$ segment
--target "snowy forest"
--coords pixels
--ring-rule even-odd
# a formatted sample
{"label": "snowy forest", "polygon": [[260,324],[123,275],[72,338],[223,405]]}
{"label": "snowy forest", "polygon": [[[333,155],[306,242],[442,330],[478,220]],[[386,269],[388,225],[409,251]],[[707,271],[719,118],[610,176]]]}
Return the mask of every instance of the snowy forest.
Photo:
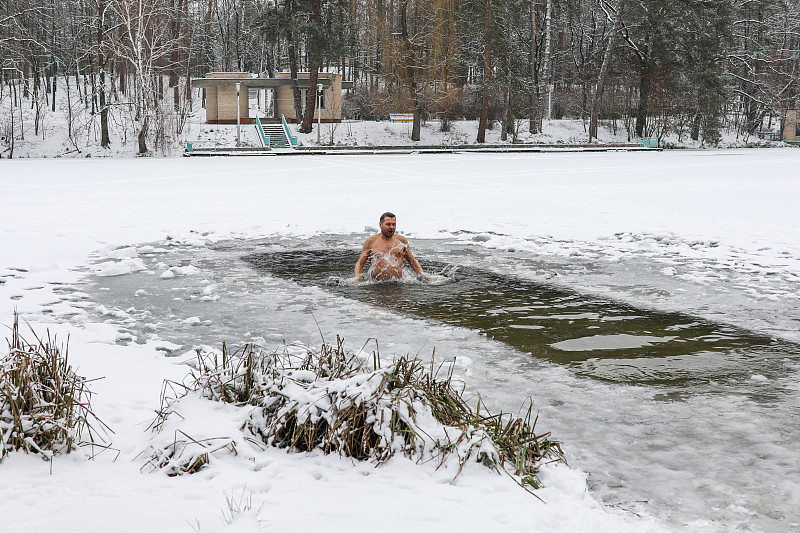
{"label": "snowy forest", "polygon": [[[785,110],[798,107],[800,67],[800,0],[62,0],[0,0],[0,110],[0,134],[6,139],[21,135],[42,135],[42,117],[59,109],[65,123],[48,126],[66,129],[70,140],[92,138],[105,148],[115,142],[137,142],[140,154],[179,142],[189,114],[201,104],[190,80],[213,71],[240,71],[272,76],[279,72],[337,72],[355,84],[345,97],[342,111],[346,118],[369,119],[397,111],[414,112],[412,139],[419,138],[419,121],[436,118],[443,124],[460,119],[478,119],[477,141],[481,143],[488,123],[510,130],[515,122],[524,121],[533,133],[542,132],[544,115],[584,120],[590,142],[600,121],[612,120],[626,128],[630,137],[661,136],[668,132],[714,145],[726,129],[748,135],[778,125]],[[313,116],[314,100],[312,91],[303,111]],[[314,127],[308,119],[300,126],[308,130]]]}

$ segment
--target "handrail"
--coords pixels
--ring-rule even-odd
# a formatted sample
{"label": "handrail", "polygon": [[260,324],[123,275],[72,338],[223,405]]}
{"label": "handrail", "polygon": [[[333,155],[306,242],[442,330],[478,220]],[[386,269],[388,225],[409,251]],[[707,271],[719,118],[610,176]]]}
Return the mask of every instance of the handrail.
{"label": "handrail", "polygon": [[214,151],[216,151],[218,146],[218,140],[190,140],[186,142],[187,146],[186,152],[192,152],[196,149],[195,145],[200,144],[209,144],[213,146]]}
{"label": "handrail", "polygon": [[297,137],[293,136],[290,131],[284,115],[282,115],[281,118],[283,127],[287,137],[289,140],[292,146],[297,146],[298,142],[298,141]]}
{"label": "handrail", "polygon": [[641,137],[638,144],[642,147],[652,147],[659,148],[659,142],[657,137]]}
{"label": "handrail", "polygon": [[265,135],[262,124],[261,123],[259,117],[255,117],[256,121],[256,128],[260,135],[264,146],[264,147],[270,148],[270,138]]}

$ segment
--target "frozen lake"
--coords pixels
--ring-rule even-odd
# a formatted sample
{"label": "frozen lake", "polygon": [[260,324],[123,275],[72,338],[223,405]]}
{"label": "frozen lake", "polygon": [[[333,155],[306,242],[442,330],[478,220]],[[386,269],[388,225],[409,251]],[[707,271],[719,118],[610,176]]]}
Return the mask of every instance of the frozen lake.
{"label": "frozen lake", "polygon": [[[762,531],[792,530],[800,517],[793,501],[800,487],[797,373],[799,346],[791,341],[729,323],[603,296],[557,284],[557,272],[581,267],[589,280],[626,272],[625,262],[600,267],[584,261],[561,265],[530,252],[489,250],[458,240],[413,240],[422,265],[435,276],[433,284],[421,284],[410,277],[402,283],[353,284],[350,278],[364,235],[327,235],[304,239],[277,238],[220,242],[206,247],[162,241],[140,249],[151,269],[125,276],[95,278],[90,294],[106,310],[125,310],[118,326],[129,332],[131,342],[144,342],[154,334],[177,344],[171,353],[182,356],[194,348],[256,342],[269,348],[296,341],[312,345],[343,335],[351,349],[378,350],[383,358],[408,353],[457,361],[457,374],[472,395],[479,392],[490,409],[516,412],[529,397],[540,414],[539,426],[563,441],[570,464],[589,473],[592,490],[607,504],[637,513],[656,516],[676,525],[709,521],[732,528],[741,523]],[[681,292],[677,281],[668,289],[658,277],[639,273],[635,292]],[[535,282],[530,273],[543,272]]]}
{"label": "frozen lake", "polygon": [[[3,209],[0,213],[0,310],[8,318],[15,309],[40,330],[51,328],[73,335],[69,351],[97,376],[111,375],[97,402],[111,417],[122,460],[75,466],[70,483],[96,468],[88,490],[118,498],[69,500],[60,488],[64,478],[44,477],[0,494],[17,496],[11,523],[27,524],[35,514],[45,530],[54,529],[53,520],[32,512],[42,491],[58,492],[78,525],[98,508],[107,509],[112,525],[135,498],[173,499],[181,509],[152,518],[166,531],[206,511],[221,494],[254,472],[230,463],[182,486],[140,476],[136,460],[147,437],[141,424],[157,405],[161,380],[192,348],[255,341],[270,347],[297,341],[313,346],[341,335],[351,350],[379,351],[382,359],[406,353],[456,362],[456,375],[473,399],[478,392],[490,409],[516,412],[529,397],[539,414],[537,428],[561,441],[572,468],[588,473],[591,496],[624,513],[571,514],[552,504],[558,531],[579,531],[599,517],[653,517],[672,531],[798,531],[800,524],[800,240],[798,150],[787,149],[586,154],[476,154],[162,160],[20,160],[0,162]],[[384,210],[391,210],[434,283],[351,284],[349,280],[358,250]],[[292,459],[275,459],[275,490],[249,489],[281,519],[307,512],[301,495],[319,488],[317,469],[343,480],[319,460],[301,462],[303,475],[290,475]],[[496,520],[474,504],[489,496],[477,488],[473,494],[458,486],[435,504],[462,513],[475,532]],[[386,490],[384,500],[436,494],[437,483],[415,486],[388,478],[364,488]],[[530,526],[511,504],[495,510],[519,532]],[[566,494],[571,508],[593,509],[579,482],[580,495]],[[356,530],[364,524],[340,516],[337,530]],[[371,524],[386,518],[379,507],[359,518]],[[13,479],[28,480],[38,467],[24,464]],[[442,530],[439,511],[424,525]],[[314,527],[327,522],[324,510],[311,517]],[[353,482],[335,494],[347,494],[360,484]],[[192,487],[184,498],[175,487]]]}

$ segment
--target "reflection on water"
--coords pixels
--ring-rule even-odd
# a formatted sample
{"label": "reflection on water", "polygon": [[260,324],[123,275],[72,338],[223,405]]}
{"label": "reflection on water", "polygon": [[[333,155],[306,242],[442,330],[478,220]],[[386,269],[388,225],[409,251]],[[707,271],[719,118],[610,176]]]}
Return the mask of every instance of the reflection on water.
{"label": "reflection on water", "polygon": [[358,258],[358,250],[304,250],[251,254],[242,258],[256,269],[303,285],[320,286],[351,299],[477,331],[537,357],[569,366],[578,373],[608,380],[629,382],[670,383],[718,379],[751,371],[752,358],[759,357],[762,363],[761,374],[769,374],[771,366],[777,367],[786,345],[774,339],[724,325],[703,321],[687,315],[642,310],[618,302],[590,297],[555,287],[546,283],[536,283],[472,268],[426,262],[426,269],[435,276],[432,284],[421,283],[408,271],[401,282],[353,283],[352,269]]}

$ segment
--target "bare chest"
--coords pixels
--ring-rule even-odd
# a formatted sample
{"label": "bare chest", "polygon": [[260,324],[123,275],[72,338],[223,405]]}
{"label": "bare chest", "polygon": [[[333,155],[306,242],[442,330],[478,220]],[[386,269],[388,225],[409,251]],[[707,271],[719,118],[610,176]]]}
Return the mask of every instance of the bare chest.
{"label": "bare chest", "polygon": [[379,240],[373,243],[370,250],[370,254],[373,259],[387,258],[398,259],[402,259],[405,253],[406,245],[402,242],[398,240],[384,241]]}

